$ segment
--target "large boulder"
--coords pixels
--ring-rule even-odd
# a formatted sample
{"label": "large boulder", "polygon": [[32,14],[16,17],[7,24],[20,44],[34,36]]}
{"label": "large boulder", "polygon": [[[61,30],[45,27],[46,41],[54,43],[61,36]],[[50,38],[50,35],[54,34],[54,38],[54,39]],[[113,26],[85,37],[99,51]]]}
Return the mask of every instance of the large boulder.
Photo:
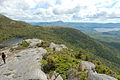
{"label": "large boulder", "polygon": [[58,45],[52,42],[49,47],[49,48],[53,50],[60,51],[65,48],[68,48],[66,46],[62,44],[60,45]]}
{"label": "large boulder", "polygon": [[61,44],[60,47],[64,48],[68,48],[63,44]]}
{"label": "large boulder", "polygon": [[81,61],[80,63],[80,67],[82,71],[87,70],[91,70],[95,71],[95,67],[97,67],[91,62],[85,61]]}
{"label": "large boulder", "polygon": [[63,79],[60,74],[55,80],[63,80]]}
{"label": "large boulder", "polygon": [[49,74],[48,76],[48,80],[63,80],[63,79],[60,74],[55,71],[54,71],[51,77],[50,76]]}
{"label": "large boulder", "polygon": [[109,76],[105,74],[99,74],[95,72],[91,71],[88,73],[88,80],[117,80],[119,79],[115,79],[114,77]]}
{"label": "large boulder", "polygon": [[81,61],[80,64],[81,64],[80,67],[82,71],[85,71],[86,70],[88,74],[88,80],[118,80],[116,79],[115,78],[105,74],[100,74],[95,71],[95,67],[97,67],[91,62],[85,61]]}
{"label": "large boulder", "polygon": [[68,76],[68,80],[81,80],[77,75],[76,77],[76,72],[75,71],[71,69],[70,71],[69,69]]}
{"label": "large boulder", "polygon": [[44,40],[36,39],[27,39],[24,41],[28,41],[26,42],[30,43],[29,47],[35,47],[38,43],[42,43],[43,41]]}

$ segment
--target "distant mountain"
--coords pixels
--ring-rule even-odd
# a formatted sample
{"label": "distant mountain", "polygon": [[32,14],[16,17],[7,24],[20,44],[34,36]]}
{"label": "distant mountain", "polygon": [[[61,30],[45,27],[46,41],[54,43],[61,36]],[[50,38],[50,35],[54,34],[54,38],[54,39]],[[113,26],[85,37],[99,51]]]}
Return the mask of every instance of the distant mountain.
{"label": "distant mountain", "polygon": [[[101,28],[107,28],[105,29],[109,28],[107,29],[112,28],[110,29],[115,28],[120,28],[120,23],[87,23],[73,22],[69,22],[58,21],[54,22],[30,22],[30,24],[40,26],[59,26],[70,27],[78,29],[87,34],[91,36],[92,34],[93,36],[99,33],[101,33],[95,30],[98,29],[99,30]],[[108,34],[114,34],[112,32],[108,32]]]}
{"label": "distant mountain", "polygon": [[[44,40],[51,41],[51,42],[53,41],[59,44],[59,43],[63,43],[68,46],[74,49],[81,49],[79,48],[87,49],[97,58],[102,60],[102,62],[106,64],[106,65],[112,69],[117,72],[120,72],[120,55],[115,49],[104,44],[92,38],[87,35],[76,29],[65,27],[60,27],[60,25],[55,27],[54,26],[48,27],[42,26],[44,27],[37,26],[33,26],[24,22],[20,21],[16,21],[9,19],[5,17],[4,18],[0,18],[0,40],[1,44],[2,42],[10,39],[15,37],[20,38],[38,38]],[[47,22],[46,25],[56,23],[56,25],[59,23],[54,22],[52,23]],[[60,21],[59,24],[63,23],[65,23],[67,26],[67,23],[63,22]],[[75,25],[78,23],[71,23],[71,25]],[[86,25],[85,23],[81,23],[81,24]],[[84,27],[86,26],[81,26]],[[80,26],[79,24],[78,26]],[[92,26],[92,23],[91,24]]]}
{"label": "distant mountain", "polygon": [[53,22],[28,22],[33,25],[46,26],[59,26],[72,27],[76,28],[81,29],[81,27],[94,28],[100,27],[103,28],[101,27],[108,28],[120,27],[120,23],[88,23],[74,22],[66,22],[60,21],[57,21]]}

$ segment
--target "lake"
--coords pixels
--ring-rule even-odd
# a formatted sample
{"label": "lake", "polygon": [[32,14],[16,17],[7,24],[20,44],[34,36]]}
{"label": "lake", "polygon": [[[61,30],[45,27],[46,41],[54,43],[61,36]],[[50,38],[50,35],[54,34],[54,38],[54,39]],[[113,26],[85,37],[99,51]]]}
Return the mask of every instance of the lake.
{"label": "lake", "polygon": [[105,32],[116,31],[120,31],[120,28],[94,28],[94,30],[96,30],[98,32]]}
{"label": "lake", "polygon": [[0,48],[2,48],[6,47],[11,46],[24,40],[22,39],[24,38],[13,38],[11,39],[10,39],[6,41],[4,41],[1,45],[0,43]]}

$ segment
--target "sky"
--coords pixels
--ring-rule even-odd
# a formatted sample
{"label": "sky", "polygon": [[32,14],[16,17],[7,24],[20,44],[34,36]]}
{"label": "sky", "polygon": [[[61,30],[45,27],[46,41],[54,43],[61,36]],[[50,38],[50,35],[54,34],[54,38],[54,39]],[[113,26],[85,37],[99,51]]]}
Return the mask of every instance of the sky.
{"label": "sky", "polygon": [[15,20],[20,20],[28,22],[45,22],[56,21],[73,22],[90,22],[107,23],[120,23],[120,0],[0,0],[0,14],[2,14]]}

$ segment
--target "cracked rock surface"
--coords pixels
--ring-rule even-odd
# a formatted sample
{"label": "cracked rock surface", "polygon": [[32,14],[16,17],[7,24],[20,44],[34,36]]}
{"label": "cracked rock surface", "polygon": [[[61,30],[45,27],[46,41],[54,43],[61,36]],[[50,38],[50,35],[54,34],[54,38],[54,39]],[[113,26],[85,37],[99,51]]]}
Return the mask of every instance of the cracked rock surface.
{"label": "cracked rock surface", "polygon": [[0,62],[0,80],[23,80],[36,79],[43,80],[47,80],[47,78],[45,74],[41,69],[41,65],[39,61],[42,60],[42,54],[48,52],[45,49],[41,48],[28,48],[30,49],[26,49],[19,52],[7,58],[7,63],[5,64],[4,65],[1,59]]}

